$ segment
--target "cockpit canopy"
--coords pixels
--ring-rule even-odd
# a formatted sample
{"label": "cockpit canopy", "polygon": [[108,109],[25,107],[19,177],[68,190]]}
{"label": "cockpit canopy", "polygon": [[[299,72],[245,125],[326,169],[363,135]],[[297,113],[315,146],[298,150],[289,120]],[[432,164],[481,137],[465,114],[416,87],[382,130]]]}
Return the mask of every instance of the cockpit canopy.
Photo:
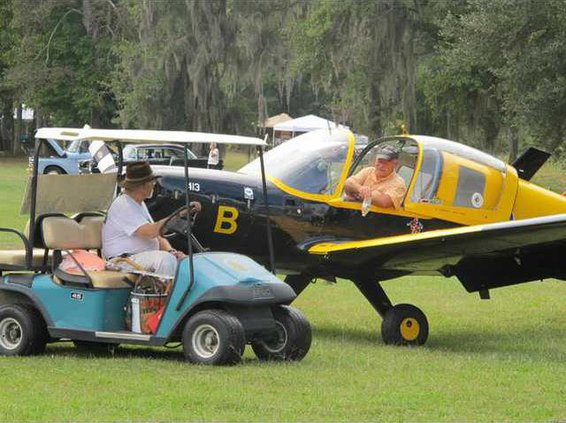
{"label": "cockpit canopy", "polygon": [[[354,140],[353,135],[348,131],[336,129],[329,130],[325,129],[304,134],[294,138],[265,153],[264,158],[266,173],[272,179],[294,190],[310,195],[340,195],[337,191],[340,184],[345,178],[352,157]],[[247,174],[260,174],[259,159],[256,159],[239,170],[239,172]]]}
{"label": "cockpit canopy", "polygon": [[[276,186],[292,195],[314,200],[331,202],[334,206],[352,208],[353,201],[343,198],[343,188],[346,179],[367,167],[374,166],[376,152],[386,144],[393,144],[400,152],[396,172],[404,179],[407,190],[399,211],[405,211],[444,218],[456,222],[469,224],[471,220],[482,222],[508,219],[512,205],[501,201],[505,198],[511,198],[510,192],[517,187],[509,178],[507,166],[501,160],[468,146],[438,138],[422,136],[392,136],[368,143],[367,147],[357,155],[354,134],[345,130],[334,129],[310,132],[289,140],[265,154],[265,167],[267,175]],[[248,174],[260,174],[259,159],[243,167],[240,172]],[[372,206],[372,211],[386,211]]]}

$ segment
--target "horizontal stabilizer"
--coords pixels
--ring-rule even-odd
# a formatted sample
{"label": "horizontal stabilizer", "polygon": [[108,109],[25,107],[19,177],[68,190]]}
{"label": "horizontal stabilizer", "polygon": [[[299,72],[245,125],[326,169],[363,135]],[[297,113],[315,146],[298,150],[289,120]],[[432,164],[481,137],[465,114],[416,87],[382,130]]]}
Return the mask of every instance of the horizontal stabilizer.
{"label": "horizontal stabilizer", "polygon": [[529,181],[544,164],[548,159],[551,155],[550,153],[543,151],[533,147],[528,148],[522,155],[513,162],[512,166],[517,170],[519,178],[524,180]]}

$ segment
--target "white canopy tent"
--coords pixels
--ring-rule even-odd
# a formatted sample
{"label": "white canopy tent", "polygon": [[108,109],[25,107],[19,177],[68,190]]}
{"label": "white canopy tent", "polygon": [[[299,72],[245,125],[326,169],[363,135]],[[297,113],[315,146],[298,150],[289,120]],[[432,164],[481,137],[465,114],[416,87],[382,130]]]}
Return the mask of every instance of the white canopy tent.
{"label": "white canopy tent", "polygon": [[274,126],[274,131],[285,131],[295,133],[301,133],[308,132],[319,129],[333,128],[350,129],[347,127],[334,122],[311,114],[306,116],[279,123]]}

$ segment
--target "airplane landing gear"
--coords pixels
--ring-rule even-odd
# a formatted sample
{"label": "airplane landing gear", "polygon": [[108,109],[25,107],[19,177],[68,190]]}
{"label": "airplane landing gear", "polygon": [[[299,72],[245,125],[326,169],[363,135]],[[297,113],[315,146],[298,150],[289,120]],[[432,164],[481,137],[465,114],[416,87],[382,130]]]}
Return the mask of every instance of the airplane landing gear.
{"label": "airplane landing gear", "polygon": [[417,307],[410,304],[399,304],[392,307],[386,314],[382,322],[381,329],[382,338],[385,344],[415,346],[424,344],[428,337],[428,322],[424,313]]}
{"label": "airplane landing gear", "polygon": [[382,318],[381,333],[384,343],[390,345],[405,345],[414,346],[423,345],[426,341],[428,337],[429,326],[425,315],[418,307],[408,304],[399,304],[394,306],[379,283],[373,279],[366,276],[362,276],[352,279],[355,285]]}

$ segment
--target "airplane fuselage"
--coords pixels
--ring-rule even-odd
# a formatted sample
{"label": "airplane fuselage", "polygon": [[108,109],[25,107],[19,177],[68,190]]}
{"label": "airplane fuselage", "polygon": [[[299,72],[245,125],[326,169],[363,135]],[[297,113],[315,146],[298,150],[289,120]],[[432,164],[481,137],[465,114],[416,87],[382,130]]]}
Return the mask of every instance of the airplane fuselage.
{"label": "airplane fuselage", "polygon": [[[406,234],[414,232],[450,228],[460,225],[438,219],[418,219],[408,214],[369,213],[364,218],[358,209],[336,208],[325,202],[304,199],[285,192],[272,183],[267,182],[267,193],[269,208],[269,220],[271,225],[277,270],[286,274],[307,272],[314,275],[324,273],[319,257],[307,253],[309,245],[323,241],[360,240]],[[204,169],[190,169],[189,193],[191,199],[202,203],[202,211],[197,218],[193,233],[205,247],[215,250],[233,251],[248,255],[267,265],[269,260],[266,226],[267,218],[260,178],[238,173]],[[162,176],[151,200],[147,202],[154,219],[161,219],[185,203],[183,170],[178,168],[164,167],[156,168]],[[186,250],[186,238],[176,236],[172,241],[176,248]]]}

